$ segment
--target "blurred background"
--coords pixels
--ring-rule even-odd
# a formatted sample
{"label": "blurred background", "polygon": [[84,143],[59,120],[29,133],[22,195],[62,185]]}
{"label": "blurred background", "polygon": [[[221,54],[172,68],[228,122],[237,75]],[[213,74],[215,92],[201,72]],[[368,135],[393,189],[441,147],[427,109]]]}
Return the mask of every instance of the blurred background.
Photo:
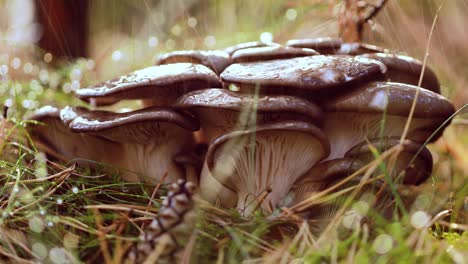
{"label": "blurred background", "polygon": [[[271,0],[254,1],[248,0],[227,1],[223,0],[101,0],[97,1],[81,0],[0,0],[0,102],[15,109],[31,110],[45,104],[62,105],[71,102],[73,91],[90,84],[111,78],[130,71],[153,64],[159,54],[178,49],[218,49],[241,42],[259,40],[283,43],[289,39],[325,36],[339,37],[338,21],[344,7],[342,0],[287,0],[283,1]],[[382,46],[396,53],[407,54],[421,60],[425,55],[431,27],[436,17],[435,27],[428,51],[428,65],[434,69],[442,82],[442,94],[450,99],[457,109],[468,103],[468,29],[468,0],[389,0],[387,5],[364,29],[364,42]],[[454,142],[447,147],[460,162],[458,166],[468,173],[468,140],[467,125],[462,113],[460,117],[446,134]]]}
{"label": "blurred background", "polygon": [[[98,79],[104,79],[152,63],[158,54],[175,49],[215,49],[241,42],[261,39],[283,42],[291,38],[326,36],[338,37],[338,18],[343,7],[340,0],[296,0],[276,1],[270,0],[256,1],[242,0],[234,1],[212,0],[145,0],[141,1],[121,0],[102,0],[98,1],[80,0],[57,1],[53,0],[0,0],[0,63],[11,70],[10,75],[23,77],[30,67],[27,60],[18,61],[17,56],[37,58],[34,48],[39,47],[43,49],[45,62],[51,62],[55,56],[66,56],[72,58],[85,57],[93,60]],[[455,100],[456,105],[460,106],[468,101],[466,89],[453,89],[448,86],[465,87],[468,73],[466,44],[468,40],[468,32],[465,27],[468,23],[468,4],[466,0],[389,0],[388,5],[365,30],[365,41],[371,43],[385,46],[394,52],[406,53],[422,60],[424,55],[431,25],[439,7],[440,11],[429,52],[430,64],[442,78],[446,78],[444,93]],[[38,70],[32,65],[32,71]],[[22,69],[23,73],[15,70]]]}

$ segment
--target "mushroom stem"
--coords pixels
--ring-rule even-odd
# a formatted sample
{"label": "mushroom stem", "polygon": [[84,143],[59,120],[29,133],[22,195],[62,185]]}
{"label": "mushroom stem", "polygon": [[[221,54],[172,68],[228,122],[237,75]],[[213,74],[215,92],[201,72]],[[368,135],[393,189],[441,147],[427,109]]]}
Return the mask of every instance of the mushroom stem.
{"label": "mushroom stem", "polygon": [[186,181],[192,182],[197,185],[198,185],[199,178],[198,175],[197,170],[194,165],[189,165],[188,163],[185,168],[185,177]]}

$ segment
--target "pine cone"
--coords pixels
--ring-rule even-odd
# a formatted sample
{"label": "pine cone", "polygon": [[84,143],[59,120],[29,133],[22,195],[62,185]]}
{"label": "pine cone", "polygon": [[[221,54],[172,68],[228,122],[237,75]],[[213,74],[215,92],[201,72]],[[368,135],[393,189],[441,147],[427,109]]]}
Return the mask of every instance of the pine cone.
{"label": "pine cone", "polygon": [[190,233],[193,228],[193,221],[188,220],[193,216],[193,197],[195,190],[195,186],[193,183],[180,180],[170,185],[167,197],[163,200],[163,204],[159,211],[158,216],[154,218],[144,231],[140,238],[140,242],[131,248],[128,253],[124,263],[153,263],[157,261],[160,263],[175,263],[179,256]]}

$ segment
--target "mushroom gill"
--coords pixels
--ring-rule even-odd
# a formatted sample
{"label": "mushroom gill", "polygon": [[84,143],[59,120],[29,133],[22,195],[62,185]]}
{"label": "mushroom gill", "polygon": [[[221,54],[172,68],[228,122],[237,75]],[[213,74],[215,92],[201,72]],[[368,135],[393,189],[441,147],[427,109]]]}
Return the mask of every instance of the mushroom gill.
{"label": "mushroom gill", "polygon": [[[262,201],[254,201],[263,193],[269,193],[261,204],[262,209],[267,210],[273,208],[285,197],[295,180],[303,174],[316,163],[328,155],[329,145],[327,138],[320,129],[310,123],[299,121],[285,121],[258,126],[248,130],[231,132],[220,137],[213,142],[209,148],[202,173],[202,182],[217,181],[225,187],[236,194],[234,202],[232,194],[229,201],[221,201],[223,205],[236,204],[238,209],[249,212],[255,209],[256,203]],[[202,196],[209,197],[223,195],[224,189],[217,190],[208,186],[203,186]],[[212,178],[207,180],[203,178]]]}

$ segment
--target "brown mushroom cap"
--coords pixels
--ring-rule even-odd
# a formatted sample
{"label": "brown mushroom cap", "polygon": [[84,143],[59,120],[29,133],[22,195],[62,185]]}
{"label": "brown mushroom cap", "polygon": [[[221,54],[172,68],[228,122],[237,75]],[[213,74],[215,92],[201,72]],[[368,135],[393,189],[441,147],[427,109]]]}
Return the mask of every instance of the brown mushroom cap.
{"label": "brown mushroom cap", "polygon": [[336,52],[335,54],[348,55],[358,55],[368,53],[385,53],[389,51],[387,50],[382,48],[374,45],[363,43],[343,43],[340,47]]}
{"label": "brown mushroom cap", "polygon": [[[260,194],[270,187],[272,191],[267,198],[267,205],[261,206],[268,209],[268,202],[274,206],[285,197],[290,187],[296,179],[327,155],[329,149],[328,140],[321,130],[312,124],[300,121],[285,121],[260,126],[242,131],[235,131],[224,135],[215,140],[210,146],[205,160],[206,164],[202,172],[202,183],[205,176],[214,178],[227,188],[237,193],[237,205],[240,210],[247,206],[246,202],[251,195],[256,196]],[[216,191],[208,187],[201,193]],[[232,200],[227,202],[232,205]]]}
{"label": "brown mushroom cap", "polygon": [[292,204],[298,203],[310,197],[314,193],[323,189],[332,183],[352,174],[366,164],[359,160],[352,158],[341,158],[339,159],[329,160],[321,162],[315,165],[295,182],[291,189],[290,193],[294,195]]}
{"label": "brown mushroom cap", "polygon": [[96,85],[92,87],[80,89],[76,93],[79,98],[85,101],[94,103],[96,105],[108,105],[126,99],[153,99],[152,105],[157,106],[166,106],[173,102],[177,97],[186,92],[211,87],[221,87],[221,83],[216,75],[212,70],[205,66],[200,64],[184,63],[173,64],[154,66],[139,70],[112,80],[107,81]]}
{"label": "brown mushroom cap", "polygon": [[201,125],[206,134],[208,141],[212,140],[226,132],[258,124],[264,124],[284,120],[301,120],[311,122],[320,125],[322,121],[323,114],[320,108],[314,104],[298,97],[291,96],[273,95],[257,96],[236,93],[225,89],[206,89],[190,92],[180,97],[174,105],[175,108],[192,111],[200,120]]}
{"label": "brown mushroom cap", "polygon": [[416,106],[408,132],[407,138],[417,142],[425,142],[436,130],[440,128],[439,132],[431,138],[434,140],[443,133],[442,125],[454,112],[454,107],[447,99],[431,91],[407,84],[395,83],[371,83],[366,86],[342,98],[324,105],[325,115],[324,130],[329,137],[332,145],[332,151],[328,159],[341,158],[352,147],[367,138],[386,137],[399,137],[403,132],[417,89],[419,90]]}
{"label": "brown mushroom cap", "polygon": [[[406,184],[417,185],[425,181],[432,174],[433,161],[431,153],[427,148],[420,144],[407,140],[402,145],[403,149],[398,155],[397,159],[395,164],[389,168],[392,175],[397,176],[402,172],[404,172],[404,177],[401,183]],[[345,157],[356,159],[358,159],[365,164],[375,159],[370,148],[371,145],[381,153],[391,148],[400,144],[400,138],[377,138],[371,140],[362,142],[349,150],[345,155]]]}
{"label": "brown mushroom cap", "polygon": [[132,124],[146,122],[151,122],[156,121],[162,123],[171,123],[191,131],[195,131],[199,129],[199,125],[198,121],[189,115],[172,110],[155,107],[149,107],[129,112],[119,113],[97,110],[91,111],[83,107],[65,107],[60,114],[63,122],[68,125],[71,131],[79,133],[98,132],[118,127],[128,126]]}
{"label": "brown mushroom cap", "polygon": [[[418,86],[418,84],[423,67],[423,63],[420,61],[413,58],[407,56],[384,53],[372,53],[370,54],[364,54],[360,56],[380,61],[386,65],[388,70],[387,73],[387,78],[392,82],[396,82],[405,83]],[[440,94],[440,85],[438,80],[436,76],[432,70],[426,65],[423,78],[421,85],[424,88]]]}
{"label": "brown mushroom cap", "polygon": [[300,114],[309,117],[307,118],[315,123],[320,123],[322,120],[322,110],[315,104],[301,98],[292,96],[270,95],[266,95],[257,97],[250,95],[236,93],[225,89],[216,89],[214,88],[195,91],[185,94],[178,99],[174,106],[174,107],[182,109],[205,108],[227,109],[235,111],[242,111],[254,107],[257,112],[287,113],[291,112]]}
{"label": "brown mushroom cap", "polygon": [[351,155],[348,159],[347,157],[338,159],[324,161],[319,163],[312,167],[309,171],[299,178],[296,184],[301,185],[302,183],[323,182],[330,182],[338,180],[346,176],[350,175],[362,167],[364,164],[362,161],[354,159]]}
{"label": "brown mushroom cap", "polygon": [[412,104],[415,97],[416,90],[419,89],[418,101],[414,113],[414,118],[422,118],[447,119],[453,114],[455,110],[453,105],[444,97],[431,91],[407,84],[388,82],[376,82],[368,84],[364,87],[349,94],[343,98],[329,103],[324,106],[327,112],[346,112],[373,113],[381,113],[385,112],[391,115],[408,116]]}
{"label": "brown mushroom cap", "polygon": [[247,42],[238,44],[225,48],[225,51],[230,55],[231,55],[235,52],[242,49],[258,47],[273,46],[277,46],[281,45],[276,43],[270,42],[253,41],[251,42]]}
{"label": "brown mushroom cap", "polygon": [[321,54],[333,54],[341,47],[342,41],[342,40],[338,38],[324,37],[321,38],[296,39],[295,39],[287,41],[286,45],[291,47],[306,48],[314,49],[315,50]]}
{"label": "brown mushroom cap", "polygon": [[321,54],[328,55],[332,54],[351,55],[357,55],[367,53],[372,53],[379,52],[383,53],[388,51],[387,50],[377,46],[369,44],[361,43],[343,43],[341,39],[325,37],[325,38],[298,39],[293,40],[289,40],[286,45],[291,47],[310,48],[315,50]]}
{"label": "brown mushroom cap", "polygon": [[176,51],[161,55],[157,61],[157,65],[169,64],[176,63],[184,63],[182,62],[190,63],[201,64],[206,66],[210,68],[219,75],[228,65],[230,65],[232,62],[228,53],[224,51],[216,50],[212,51],[198,50],[185,50],[183,51]]}
{"label": "brown mushroom cap", "polygon": [[383,78],[386,71],[385,65],[377,61],[368,59],[345,56],[326,56],[318,55],[313,56],[271,61],[252,63],[242,63],[230,65],[221,75],[222,80],[228,84],[234,84],[238,86],[241,92],[253,92],[259,87],[261,93],[265,93],[269,94],[276,93],[299,95],[312,100],[320,100],[324,98],[329,98],[341,94],[355,86],[373,80],[378,80]]}
{"label": "brown mushroom cap", "polygon": [[312,49],[301,48],[278,46],[266,46],[264,47],[258,47],[242,49],[237,51],[232,54],[232,59],[234,63],[249,62],[264,61],[278,59],[285,59],[297,57],[302,57],[309,56],[318,55],[319,53]]}

